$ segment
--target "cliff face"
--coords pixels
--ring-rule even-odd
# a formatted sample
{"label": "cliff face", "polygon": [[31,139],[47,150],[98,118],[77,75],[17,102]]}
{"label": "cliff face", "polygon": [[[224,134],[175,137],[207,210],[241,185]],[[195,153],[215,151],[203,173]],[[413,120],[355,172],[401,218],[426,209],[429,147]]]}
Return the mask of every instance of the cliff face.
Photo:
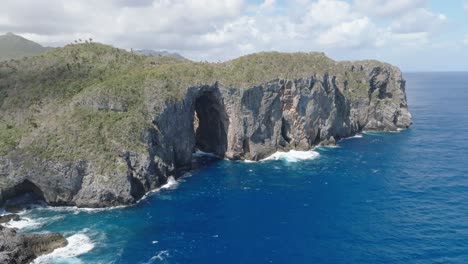
{"label": "cliff face", "polygon": [[[197,70],[198,74],[209,75],[208,81],[194,81],[194,85],[183,84],[176,97],[162,100],[159,96],[162,92],[148,93],[148,87],[157,85],[161,80],[148,80],[136,91],[146,91],[142,102],[146,125],[133,127],[137,130],[137,147],[119,145],[118,151],[112,151],[113,164],[105,171],[91,155],[100,148],[90,152],[90,157],[60,159],[53,156],[36,156],[31,147],[44,137],[39,131],[50,134],[51,128],[47,127],[23,138],[18,146],[0,158],[0,174],[3,178],[0,182],[0,201],[25,192],[36,192],[50,204],[98,207],[133,203],[147,192],[164,184],[169,176],[174,175],[178,169],[190,169],[193,150],[198,149],[231,159],[242,159],[259,160],[277,151],[286,151],[291,149],[308,150],[318,145],[334,144],[339,139],[351,136],[363,130],[390,131],[407,128],[411,125],[411,116],[408,110],[405,93],[405,82],[399,69],[390,65],[373,61],[335,63],[328,58],[321,69],[311,71],[307,68],[300,74],[277,74],[277,79],[268,77],[274,75],[266,73],[265,81],[258,81],[254,72],[250,79],[238,85],[233,84],[231,77],[219,77],[226,71],[235,72],[231,68],[238,67],[238,61],[201,73]],[[106,115],[124,115],[132,112],[131,106],[120,100],[101,99],[93,95],[84,99],[84,93],[73,96],[72,104],[106,111]],[[106,123],[100,123],[99,135],[104,132]],[[100,146],[98,137],[90,142]],[[80,144],[71,142],[70,146],[80,148]],[[66,125],[51,124],[59,129]],[[104,140],[109,140],[114,134],[109,134]],[[260,61],[254,65],[262,65],[266,61]],[[102,148],[107,147],[106,143],[102,143]]]}

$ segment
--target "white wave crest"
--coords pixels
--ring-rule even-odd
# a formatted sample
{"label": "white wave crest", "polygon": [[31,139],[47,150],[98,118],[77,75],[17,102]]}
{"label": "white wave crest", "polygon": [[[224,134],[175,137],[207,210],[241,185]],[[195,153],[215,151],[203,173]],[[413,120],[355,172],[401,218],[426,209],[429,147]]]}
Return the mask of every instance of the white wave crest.
{"label": "white wave crest", "polygon": [[325,146],[318,146],[314,147],[314,150],[327,151],[331,150],[332,149],[340,148],[340,146],[338,145],[329,145]]}
{"label": "white wave crest", "polygon": [[120,206],[116,206],[101,208],[91,208],[72,206],[49,206],[36,209],[35,210],[43,211],[62,212],[68,212],[72,213],[76,215],[82,212],[92,213],[112,210],[125,208],[129,206],[125,205],[118,205]]}
{"label": "white wave crest", "polygon": [[83,263],[79,259],[75,258],[78,256],[86,253],[92,250],[95,246],[89,237],[84,234],[79,233],[71,236],[67,238],[68,245],[62,248],[55,249],[54,251],[49,254],[44,255],[39,257],[34,260],[33,264],[43,264],[57,262],[64,263],[62,262],[69,263]]}
{"label": "white wave crest", "polygon": [[361,138],[364,136],[361,134],[357,134],[351,137],[348,138]]}
{"label": "white wave crest", "polygon": [[193,153],[193,155],[192,156],[196,158],[197,157],[201,157],[205,156],[212,157],[219,157],[215,155],[215,154],[202,151],[198,149]]}
{"label": "white wave crest", "polygon": [[165,250],[158,252],[157,255],[154,256],[147,262],[144,264],[150,264],[158,262],[165,261],[166,258],[170,256],[169,251]]}
{"label": "white wave crest", "polygon": [[16,221],[12,220],[8,222],[3,224],[3,226],[10,228],[14,228],[23,231],[28,230],[32,230],[37,229],[42,227],[43,225],[42,221],[38,221],[41,219],[33,219],[25,217],[21,217],[20,220]]}
{"label": "white wave crest", "polygon": [[296,162],[306,160],[311,160],[317,158],[319,155],[319,153],[315,151],[302,151],[290,150],[292,151],[284,152],[277,152],[270,156],[260,161],[275,160],[281,160],[289,162]]}
{"label": "white wave crest", "polygon": [[2,224],[4,226],[9,228],[13,228],[17,229],[21,231],[32,231],[43,227],[48,224],[62,220],[66,217],[62,215],[56,215],[51,217],[31,218],[23,215],[25,214],[23,213],[20,214],[20,219],[16,221],[14,220],[10,220],[9,222]]}
{"label": "white wave crest", "polygon": [[373,131],[363,131],[362,133],[366,135],[377,137],[383,137],[383,133],[385,132]]}
{"label": "white wave crest", "polygon": [[175,179],[173,176],[169,176],[167,180],[167,183],[160,187],[160,189],[175,189],[179,184]]}

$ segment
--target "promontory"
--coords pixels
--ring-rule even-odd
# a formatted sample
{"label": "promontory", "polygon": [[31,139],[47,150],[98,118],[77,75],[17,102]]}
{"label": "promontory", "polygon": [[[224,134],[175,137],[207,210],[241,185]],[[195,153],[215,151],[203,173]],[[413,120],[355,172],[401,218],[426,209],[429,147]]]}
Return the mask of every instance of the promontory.
{"label": "promontory", "polygon": [[98,43],[68,45],[33,57],[0,62],[0,202],[27,192],[34,192],[51,205],[73,205],[81,207],[103,207],[134,203],[147,192],[164,184],[170,176],[176,176],[178,171],[190,169],[193,152],[198,149],[232,160],[260,160],[277,151],[309,150],[318,145],[329,145],[364,130],[377,131],[395,131],[409,127],[413,121],[407,107],[404,78],[397,67],[376,61],[337,62],[320,53],[289,53],[267,52],[249,55],[221,63],[193,62],[185,59],[162,56],[144,56]]}

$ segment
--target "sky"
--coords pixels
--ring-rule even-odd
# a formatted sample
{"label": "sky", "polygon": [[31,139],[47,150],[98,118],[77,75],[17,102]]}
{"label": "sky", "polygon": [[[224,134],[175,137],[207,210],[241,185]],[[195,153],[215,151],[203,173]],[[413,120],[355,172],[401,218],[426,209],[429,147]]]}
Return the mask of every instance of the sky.
{"label": "sky", "polygon": [[75,40],[92,38],[96,41],[127,49],[151,49],[177,52],[190,59],[204,61],[223,61],[243,55],[261,51],[305,52],[316,51],[324,52],[335,60],[377,59],[397,65],[405,71],[468,71],[468,0],[252,0],[58,0],[3,0],[0,12],[0,33],[12,32],[47,46],[62,46]]}

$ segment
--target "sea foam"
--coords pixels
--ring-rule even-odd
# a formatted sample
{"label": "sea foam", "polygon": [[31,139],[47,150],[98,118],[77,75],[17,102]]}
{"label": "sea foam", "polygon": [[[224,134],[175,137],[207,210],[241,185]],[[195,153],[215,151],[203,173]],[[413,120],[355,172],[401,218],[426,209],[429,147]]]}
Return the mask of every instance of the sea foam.
{"label": "sea foam", "polygon": [[193,154],[192,156],[196,158],[199,157],[207,156],[209,157],[218,158],[218,156],[214,155],[216,154],[200,151],[202,150],[197,149]]}
{"label": "sea foam", "polygon": [[118,209],[120,209],[128,207],[127,205],[118,205],[120,206],[115,206],[100,208],[91,208],[72,206],[48,206],[40,208],[34,210],[41,211],[64,212],[69,212],[75,214],[75,215],[83,212],[90,213],[94,213],[113,210]]}
{"label": "sea foam", "polygon": [[165,261],[166,258],[170,256],[169,251],[165,250],[159,252],[148,261],[143,264],[151,264],[159,262]]}
{"label": "sea foam", "polygon": [[315,151],[301,151],[291,150],[287,152],[277,152],[266,158],[261,160],[262,161],[275,160],[282,160],[288,162],[296,162],[306,160],[312,160],[318,157],[319,153]]}
{"label": "sea foam", "polygon": [[175,179],[173,176],[169,176],[167,180],[167,183],[160,187],[159,189],[174,189],[178,186],[179,182],[176,180]]}
{"label": "sea foam", "polygon": [[42,264],[58,262],[61,263],[84,263],[75,257],[86,253],[92,250],[95,246],[89,237],[82,233],[78,233],[67,238],[68,245],[62,248],[55,249],[54,251],[49,254],[44,255],[39,257],[34,260],[33,264]]}
{"label": "sea foam", "polygon": [[363,138],[363,135],[361,134],[357,134],[351,137],[348,138]]}
{"label": "sea foam", "polygon": [[25,217],[21,217],[21,219],[17,221],[14,221],[12,220],[8,222],[3,224],[3,226],[10,228],[14,228],[22,231],[31,230],[37,229],[42,227],[43,225],[43,223],[39,220],[41,219],[32,219]]}
{"label": "sea foam", "polygon": [[377,137],[383,137],[383,133],[385,132],[373,131],[363,131],[362,133],[366,135]]}

